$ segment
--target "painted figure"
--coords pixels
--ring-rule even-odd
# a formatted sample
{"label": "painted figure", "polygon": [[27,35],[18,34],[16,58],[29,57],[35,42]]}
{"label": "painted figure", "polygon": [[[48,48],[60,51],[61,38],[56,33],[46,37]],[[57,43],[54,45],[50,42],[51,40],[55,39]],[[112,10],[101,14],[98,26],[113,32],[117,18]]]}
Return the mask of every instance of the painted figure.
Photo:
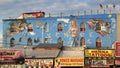
{"label": "painted figure", "polygon": [[73,41],[72,46],[78,46],[78,33],[79,29],[78,31],[77,20],[75,19],[74,18],[71,22],[70,33],[74,40]]}

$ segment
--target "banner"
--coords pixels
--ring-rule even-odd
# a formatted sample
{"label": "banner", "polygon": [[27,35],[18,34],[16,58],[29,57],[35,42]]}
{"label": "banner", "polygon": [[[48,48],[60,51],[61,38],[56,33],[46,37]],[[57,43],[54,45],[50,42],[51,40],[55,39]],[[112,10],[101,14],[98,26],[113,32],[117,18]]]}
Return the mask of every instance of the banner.
{"label": "banner", "polygon": [[0,64],[23,64],[24,62],[23,52],[19,50],[0,50]]}
{"label": "banner", "polygon": [[48,68],[46,67],[51,68],[53,67],[53,59],[25,59],[25,62],[26,68],[33,67],[40,67],[43,68],[41,67],[45,68],[43,67]]}
{"label": "banner", "polygon": [[116,52],[116,57],[120,57],[120,42],[116,42],[116,47],[115,54]]}
{"label": "banner", "polygon": [[103,50],[91,49],[86,49],[85,52],[85,56],[88,57],[114,57],[114,50]]}
{"label": "banner", "polygon": [[115,64],[118,65],[120,65],[120,60],[115,60]]}
{"label": "banner", "polygon": [[84,58],[58,58],[56,59],[55,60],[55,65],[56,67],[55,68],[59,67],[58,66],[62,67],[60,66],[84,66]]}

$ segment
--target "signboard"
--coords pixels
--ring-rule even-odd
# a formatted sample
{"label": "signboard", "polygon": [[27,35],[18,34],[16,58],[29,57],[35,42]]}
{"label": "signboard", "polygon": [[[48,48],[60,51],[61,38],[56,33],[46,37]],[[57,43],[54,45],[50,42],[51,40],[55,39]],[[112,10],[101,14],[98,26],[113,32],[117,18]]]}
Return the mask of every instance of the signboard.
{"label": "signboard", "polygon": [[115,64],[118,65],[120,65],[120,60],[115,60]]}
{"label": "signboard", "polygon": [[53,59],[25,59],[26,68],[33,67],[41,67],[42,68],[43,67],[48,68],[46,67],[51,68],[53,67]]}
{"label": "signboard", "polygon": [[58,68],[58,66],[62,67],[63,66],[84,66],[84,58],[58,58],[56,59],[55,60],[55,68]]}
{"label": "signboard", "polygon": [[85,52],[85,56],[88,57],[114,57],[114,50],[103,50],[91,49],[86,49]]}
{"label": "signboard", "polygon": [[38,17],[44,17],[45,15],[45,13],[43,12],[33,12],[31,13],[23,13],[23,18],[38,18],[36,17],[40,18]]}
{"label": "signboard", "polygon": [[24,59],[23,56],[22,51],[18,50],[0,50],[0,64],[20,64],[24,63]]}
{"label": "signboard", "polygon": [[115,54],[116,52],[116,57],[120,57],[120,42],[116,42],[116,47]]}

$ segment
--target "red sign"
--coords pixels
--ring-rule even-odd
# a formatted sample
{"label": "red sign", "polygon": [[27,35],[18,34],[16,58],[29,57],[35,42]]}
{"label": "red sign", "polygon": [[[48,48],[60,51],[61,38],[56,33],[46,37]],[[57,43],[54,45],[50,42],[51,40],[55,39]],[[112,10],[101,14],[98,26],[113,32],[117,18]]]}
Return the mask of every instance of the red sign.
{"label": "red sign", "polygon": [[118,65],[120,65],[120,60],[115,60],[115,64]]}
{"label": "red sign", "polygon": [[34,12],[28,13],[23,13],[23,18],[40,18],[45,16],[45,12],[40,12],[42,11],[38,12]]}
{"label": "red sign", "polygon": [[116,48],[115,53],[116,51],[116,57],[120,57],[120,42],[116,42]]}

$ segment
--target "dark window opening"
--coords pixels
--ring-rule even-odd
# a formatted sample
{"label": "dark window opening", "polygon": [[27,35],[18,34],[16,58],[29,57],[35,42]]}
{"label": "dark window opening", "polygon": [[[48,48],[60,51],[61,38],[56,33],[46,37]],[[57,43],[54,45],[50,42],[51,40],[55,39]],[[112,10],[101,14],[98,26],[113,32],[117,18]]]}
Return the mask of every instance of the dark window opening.
{"label": "dark window opening", "polygon": [[10,47],[16,46],[15,45],[15,40],[16,39],[12,38],[10,40]]}
{"label": "dark window opening", "polygon": [[45,23],[44,28],[44,32],[48,32],[49,30],[49,28],[48,23]]}
{"label": "dark window opening", "polygon": [[29,38],[28,37],[27,46],[32,46],[32,40],[33,39]]}
{"label": "dark window opening", "polygon": [[19,42],[22,42],[22,37],[20,37],[19,40]]}
{"label": "dark window opening", "polygon": [[40,42],[39,38],[35,38],[34,41],[36,43],[40,43]]}
{"label": "dark window opening", "polygon": [[101,31],[101,25],[98,21],[98,23],[96,23],[96,30],[97,32]]}
{"label": "dark window opening", "polygon": [[59,23],[58,26],[58,32],[62,32],[63,31],[63,27],[62,23]]}
{"label": "dark window opening", "polygon": [[97,37],[96,40],[96,48],[101,48],[102,44],[102,42],[101,38]]}
{"label": "dark window opening", "polygon": [[48,38],[45,38],[44,41],[44,43],[48,43]]}
{"label": "dark window opening", "polygon": [[33,32],[33,26],[30,22],[28,25],[28,32]]}
{"label": "dark window opening", "polygon": [[87,44],[85,44],[86,42],[84,37],[83,36],[80,40],[80,46],[83,46]]}
{"label": "dark window opening", "polygon": [[85,32],[86,28],[85,27],[85,23],[81,23],[80,27],[80,31],[83,32]]}
{"label": "dark window opening", "polygon": [[63,41],[61,37],[59,37],[58,40],[58,44],[63,44]]}

